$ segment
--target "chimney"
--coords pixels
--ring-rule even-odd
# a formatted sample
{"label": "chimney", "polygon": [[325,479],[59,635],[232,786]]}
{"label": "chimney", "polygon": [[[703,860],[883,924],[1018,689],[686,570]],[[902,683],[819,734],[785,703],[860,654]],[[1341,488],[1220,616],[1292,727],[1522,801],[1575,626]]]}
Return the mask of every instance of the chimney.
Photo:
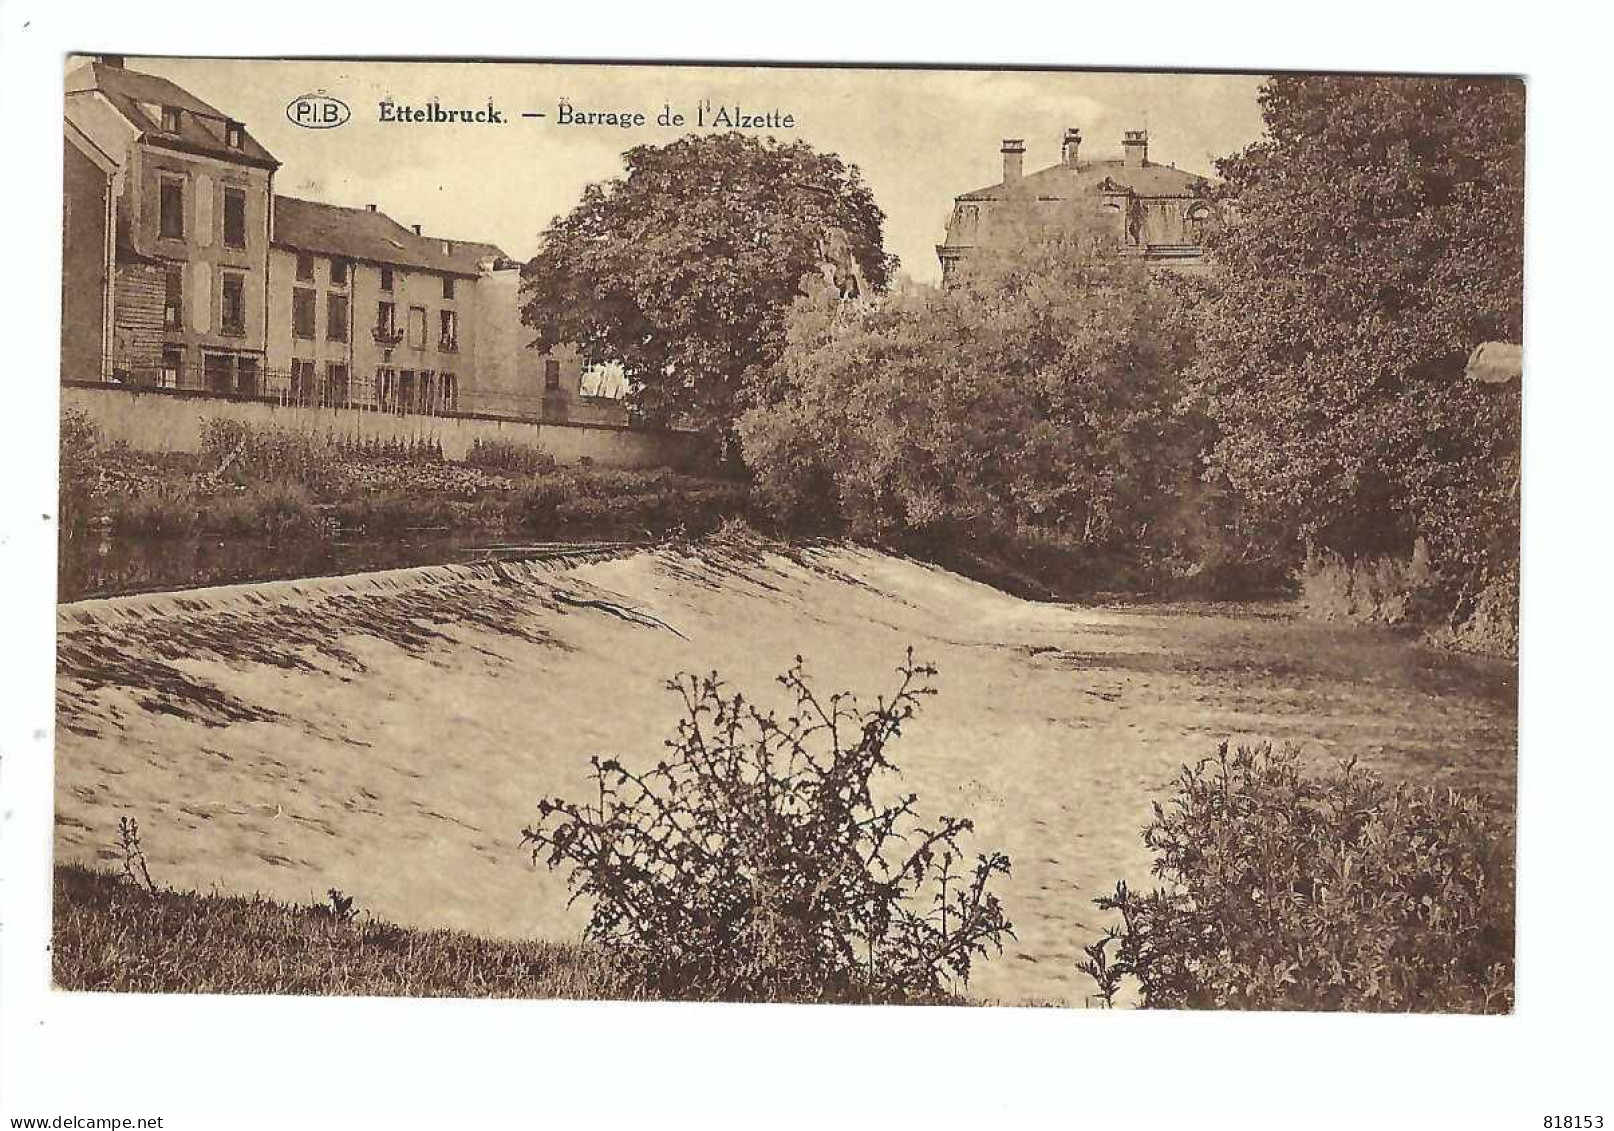
{"label": "chimney", "polygon": [[377,211],[377,204],[371,203],[366,205],[367,210],[372,213]]}
{"label": "chimney", "polygon": [[1079,128],[1066,128],[1063,139],[1062,150],[1062,163],[1066,168],[1075,169],[1078,164],[1078,156],[1081,139],[1081,133]]}
{"label": "chimney", "polygon": [[418,236],[422,235],[422,225],[418,223],[411,225],[414,234]]}
{"label": "chimney", "polygon": [[125,64],[125,57],[122,55],[101,55],[100,60],[102,64],[110,68],[123,69]]}
{"label": "chimney", "polygon": [[1023,139],[1004,139],[1001,148],[1003,163],[1003,179],[1006,184],[1012,184],[1019,181],[1023,174],[1023,164],[1025,148]]}
{"label": "chimney", "polygon": [[1126,130],[1123,138],[1124,168],[1139,168],[1147,165],[1148,135],[1146,130]]}

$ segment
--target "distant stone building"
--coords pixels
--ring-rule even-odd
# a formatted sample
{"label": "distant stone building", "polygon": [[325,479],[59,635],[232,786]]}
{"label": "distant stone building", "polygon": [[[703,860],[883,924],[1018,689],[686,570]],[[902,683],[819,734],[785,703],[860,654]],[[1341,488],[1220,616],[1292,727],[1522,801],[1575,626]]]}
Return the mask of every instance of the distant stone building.
{"label": "distant stone building", "polygon": [[1126,130],[1119,159],[1082,160],[1080,130],[1066,129],[1059,163],[1029,174],[1024,172],[1025,142],[1021,139],[1005,139],[1002,144],[1003,176],[998,183],[957,196],[944,242],[936,247],[946,282],[974,251],[1007,237],[1012,219],[1028,216],[1035,222],[1060,223],[1079,213],[1070,205],[1091,204],[1112,227],[1120,247],[1152,264],[1190,271],[1202,269],[1205,231],[1213,217],[1208,178],[1149,160],[1147,131]]}

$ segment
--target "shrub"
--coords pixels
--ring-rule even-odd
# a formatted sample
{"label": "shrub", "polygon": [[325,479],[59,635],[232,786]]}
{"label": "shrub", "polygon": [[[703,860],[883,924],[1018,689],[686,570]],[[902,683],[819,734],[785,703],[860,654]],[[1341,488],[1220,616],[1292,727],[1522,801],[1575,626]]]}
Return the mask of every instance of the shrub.
{"label": "shrub", "polygon": [[1514,561],[1503,567],[1483,570],[1477,580],[1477,593],[1459,602],[1452,612],[1450,626],[1445,632],[1436,634],[1437,640],[1463,650],[1511,658],[1518,657],[1520,580],[1518,562]]}
{"label": "shrub", "polygon": [[298,483],[314,491],[323,492],[334,489],[339,483],[338,446],[328,438],[281,427],[253,427],[234,420],[215,418],[203,422],[201,447],[204,465],[215,474],[239,485],[254,483]]}
{"label": "shrub", "polygon": [[239,494],[210,500],[201,514],[200,525],[211,533],[241,536],[266,535],[272,538],[291,533],[308,533],[320,525],[320,517],[307,490],[297,483],[255,483]]}
{"label": "shrub", "polygon": [[1122,884],[1096,904],[1121,913],[1122,924],[1092,945],[1080,967],[1097,981],[1101,996],[1111,1003],[1129,978],[1136,981],[1145,1008],[1230,1008],[1389,1011],[1503,1012],[1512,1008],[1514,875],[1511,831],[1468,796],[1428,788],[1392,787],[1349,762],[1329,776],[1307,776],[1295,751],[1240,747],[1232,756],[1224,742],[1216,756],[1182,769],[1173,799],[1157,805],[1142,838],[1155,854],[1154,872],[1167,886],[1143,895]]}
{"label": "shrub", "polygon": [[117,533],[157,538],[178,537],[191,533],[197,527],[198,509],[195,494],[189,483],[158,479],[153,481],[114,501],[109,518],[111,527]]}
{"label": "shrub", "polygon": [[635,527],[659,533],[678,531],[701,533],[715,528],[724,517],[746,513],[750,489],[742,483],[694,478],[662,469],[639,471],[569,467],[532,477],[523,488],[519,508],[523,525],[536,530],[571,525],[594,527]]}
{"label": "shrub", "polygon": [[521,475],[534,475],[553,471],[557,464],[552,455],[530,445],[501,440],[485,441],[477,437],[463,462],[490,471]]}
{"label": "shrub", "polygon": [[1439,597],[1440,578],[1431,565],[1426,544],[1419,541],[1410,559],[1383,557],[1365,557],[1349,560],[1334,552],[1314,552],[1309,554],[1301,572],[1300,604],[1311,614],[1322,619],[1376,622],[1391,625],[1425,622],[1437,616],[1443,603]]}
{"label": "shrub", "polygon": [[410,529],[439,527],[455,523],[455,510],[452,502],[438,497],[418,497],[398,491],[383,491],[376,494],[341,501],[332,508],[332,516],[338,525],[345,528],[361,528],[370,534],[399,534]]}
{"label": "shrub", "polygon": [[540,821],[522,834],[537,860],[568,869],[571,891],[593,904],[587,934],[614,952],[654,993],[716,999],[901,1002],[942,1000],[967,982],[972,960],[1013,932],[989,883],[1009,870],[1009,859],[995,852],[967,865],[959,840],[972,823],[946,816],[922,826],[912,793],[887,804],[875,799],[875,778],[897,772],[885,753],[928,694],[935,669],[914,663],[910,649],[896,692],[865,711],[846,693],[822,700],[807,683],[801,660],[779,680],[795,703],[783,720],[727,693],[716,677],[679,676],[669,683],[686,708],[666,757],[649,770],[632,770],[615,760],[593,760],[597,801],[580,803],[557,798],[540,802]]}
{"label": "shrub", "polygon": [[102,442],[101,432],[86,411],[68,408],[61,413],[59,457],[59,533],[70,538],[88,522],[91,487]]}

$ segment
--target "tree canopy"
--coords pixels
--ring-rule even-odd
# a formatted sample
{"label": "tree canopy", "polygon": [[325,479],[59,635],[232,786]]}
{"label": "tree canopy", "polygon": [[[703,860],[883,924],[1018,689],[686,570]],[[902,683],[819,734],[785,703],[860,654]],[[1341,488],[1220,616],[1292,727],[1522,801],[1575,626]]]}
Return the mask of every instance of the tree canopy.
{"label": "tree canopy", "polygon": [[625,153],[625,176],[586,187],[579,205],[543,232],[538,254],[525,269],[524,321],[536,330],[540,349],[573,342],[588,363],[621,362],[630,385],[630,406],[638,418],[653,423],[685,422],[721,440],[729,436],[746,380],[772,363],[783,343],[783,312],[800,292],[802,276],[821,272],[825,259],[840,259],[844,270],[875,292],[885,288],[897,262],[884,251],[881,227],[884,217],[855,166],[806,145],[732,133],[687,137],[664,146],[639,146]]}
{"label": "tree canopy", "polygon": [[850,309],[822,287],[791,308],[786,347],[740,427],[745,456],[766,496],[788,517],[797,510],[835,511],[854,534],[879,537],[1037,531],[1088,546],[1123,545],[1148,537],[1153,520],[1178,506],[1177,485],[1192,474],[1198,446],[1176,407],[1188,342],[1184,328],[1171,320],[1169,295],[1150,284],[1142,267],[1118,256],[1095,222],[1030,226],[1022,237],[977,253],[947,288],[907,287],[870,306]]}
{"label": "tree canopy", "polygon": [[1426,536],[1444,561],[1475,564],[1511,538],[1515,558],[1518,394],[1478,388],[1463,378],[1465,357],[1480,342],[1522,340],[1524,90],[1516,80],[1285,75],[1265,83],[1260,98],[1269,136],[1219,165],[1237,221],[1215,234],[1210,247],[1218,268],[1212,293],[1200,307],[1197,382],[1220,433],[1212,464],[1226,474],[1253,520],[1277,524],[1311,544],[1351,554],[1408,552],[1415,538]]}

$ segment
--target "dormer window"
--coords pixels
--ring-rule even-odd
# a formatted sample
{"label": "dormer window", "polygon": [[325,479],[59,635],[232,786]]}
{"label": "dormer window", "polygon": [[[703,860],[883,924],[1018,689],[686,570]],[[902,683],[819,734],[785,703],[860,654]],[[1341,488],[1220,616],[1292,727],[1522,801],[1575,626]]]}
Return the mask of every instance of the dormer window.
{"label": "dormer window", "polygon": [[226,144],[231,148],[238,149],[242,148],[244,131],[241,123],[230,121],[226,123],[225,132]]}
{"label": "dormer window", "polygon": [[180,108],[166,105],[161,108],[161,129],[168,133],[176,133],[180,132],[181,113]]}

